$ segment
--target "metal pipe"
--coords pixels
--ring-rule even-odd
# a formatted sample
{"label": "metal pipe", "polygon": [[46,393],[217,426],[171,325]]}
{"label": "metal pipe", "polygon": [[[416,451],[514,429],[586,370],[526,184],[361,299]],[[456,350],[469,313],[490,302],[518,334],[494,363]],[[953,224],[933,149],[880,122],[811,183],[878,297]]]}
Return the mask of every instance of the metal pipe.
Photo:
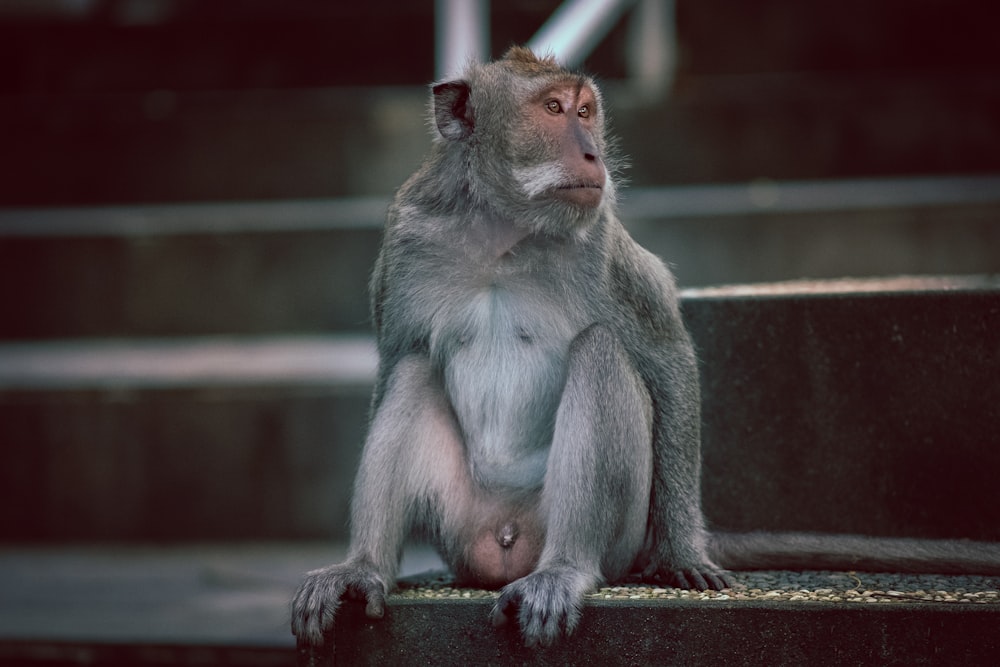
{"label": "metal pipe", "polygon": [[568,0],[562,4],[529,42],[528,46],[538,55],[553,55],[558,62],[570,68],[579,65],[614,25],[624,11],[634,4],[636,0]]}
{"label": "metal pipe", "polygon": [[436,78],[440,80],[457,75],[469,62],[483,62],[488,59],[490,54],[489,35],[489,0],[436,0],[435,11],[436,33]]}

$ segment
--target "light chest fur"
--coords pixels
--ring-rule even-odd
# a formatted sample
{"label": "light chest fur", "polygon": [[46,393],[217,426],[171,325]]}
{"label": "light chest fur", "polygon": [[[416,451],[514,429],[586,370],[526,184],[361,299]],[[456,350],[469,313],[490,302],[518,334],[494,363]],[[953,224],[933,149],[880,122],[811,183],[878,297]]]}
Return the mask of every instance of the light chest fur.
{"label": "light chest fur", "polygon": [[415,298],[413,314],[429,332],[430,353],[462,431],[470,468],[475,480],[485,487],[536,488],[542,485],[556,413],[565,378],[566,355],[573,337],[588,324],[588,314],[580,311],[570,286],[580,277],[564,271],[556,271],[551,267],[574,264],[555,260],[549,255],[566,252],[560,241],[532,236],[499,223],[479,222],[462,231],[461,252],[456,253],[453,238],[448,255],[431,252],[419,260],[430,282],[446,286],[445,297],[423,302]]}

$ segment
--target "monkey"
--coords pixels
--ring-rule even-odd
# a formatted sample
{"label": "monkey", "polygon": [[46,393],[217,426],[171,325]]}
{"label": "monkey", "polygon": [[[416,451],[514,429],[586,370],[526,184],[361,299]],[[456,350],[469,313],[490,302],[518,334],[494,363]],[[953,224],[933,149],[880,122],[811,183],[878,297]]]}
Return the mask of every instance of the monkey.
{"label": "monkey", "polygon": [[[684,588],[723,590],[734,583],[728,569],[843,563],[860,570],[865,564],[918,567],[920,563],[953,555],[947,547],[861,538],[839,542],[803,535],[709,534],[700,501],[700,392],[696,354],[681,318],[676,282],[664,262],[634,242],[616,216],[618,159],[606,129],[606,108],[594,79],[515,46],[496,62],[469,65],[461,77],[431,87],[430,118],[435,135],[429,157],[398,191],[389,211],[369,289],[379,358],[369,424],[351,504],[350,542],[345,562],[309,572],[292,600],[292,629],[301,645],[321,646],[344,597],[361,600],[370,619],[384,616],[385,598],[395,581],[404,542],[413,532],[428,537],[461,584],[500,589],[490,618],[496,627],[515,619],[526,646],[547,646],[576,628],[585,593],[631,574]],[[960,566],[1000,573],[1000,548],[986,543]]]}

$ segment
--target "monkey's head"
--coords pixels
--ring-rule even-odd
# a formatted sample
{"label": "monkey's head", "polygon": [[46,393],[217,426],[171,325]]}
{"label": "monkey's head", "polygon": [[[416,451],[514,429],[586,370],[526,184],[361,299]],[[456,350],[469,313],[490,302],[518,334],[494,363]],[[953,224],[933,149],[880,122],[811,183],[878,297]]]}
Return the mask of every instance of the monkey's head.
{"label": "monkey's head", "polygon": [[561,68],[552,58],[539,59],[527,48],[513,47],[502,59],[483,65],[471,65],[460,79],[439,83],[433,87],[433,117],[438,133],[438,147],[448,156],[456,188],[472,197],[474,204],[536,232],[564,235],[596,221],[602,208],[614,202],[614,185],[608,173],[607,145],[604,128],[605,116],[600,92],[590,78]]}

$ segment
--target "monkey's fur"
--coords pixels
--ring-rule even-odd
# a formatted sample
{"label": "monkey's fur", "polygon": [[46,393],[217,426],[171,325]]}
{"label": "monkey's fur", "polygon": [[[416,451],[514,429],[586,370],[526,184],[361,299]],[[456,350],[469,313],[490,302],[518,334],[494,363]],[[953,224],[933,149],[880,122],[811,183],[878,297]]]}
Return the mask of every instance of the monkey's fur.
{"label": "monkey's fur", "polygon": [[[437,136],[427,161],[400,189],[391,208],[372,281],[372,304],[380,357],[370,425],[352,503],[351,544],[346,562],[309,573],[292,603],[292,628],[302,644],[321,645],[344,595],[365,601],[368,616],[381,617],[407,535],[418,530],[431,539],[460,580],[473,585],[503,587],[492,616],[495,625],[515,614],[527,645],[548,644],[576,627],[583,593],[633,572],[682,587],[724,589],[731,581],[721,566],[778,567],[784,562],[823,567],[824,552],[859,569],[865,552],[876,560],[886,541],[840,542],[847,551],[806,536],[708,536],[700,504],[700,413],[698,375],[693,347],[681,320],[673,277],[661,261],[635,244],[616,217],[603,105],[594,82],[516,47],[498,62],[470,66],[462,79],[434,86],[432,107]],[[996,545],[986,545],[971,569],[1000,571]],[[925,559],[948,557],[945,547],[924,553]],[[896,556],[917,547],[896,544]]]}

